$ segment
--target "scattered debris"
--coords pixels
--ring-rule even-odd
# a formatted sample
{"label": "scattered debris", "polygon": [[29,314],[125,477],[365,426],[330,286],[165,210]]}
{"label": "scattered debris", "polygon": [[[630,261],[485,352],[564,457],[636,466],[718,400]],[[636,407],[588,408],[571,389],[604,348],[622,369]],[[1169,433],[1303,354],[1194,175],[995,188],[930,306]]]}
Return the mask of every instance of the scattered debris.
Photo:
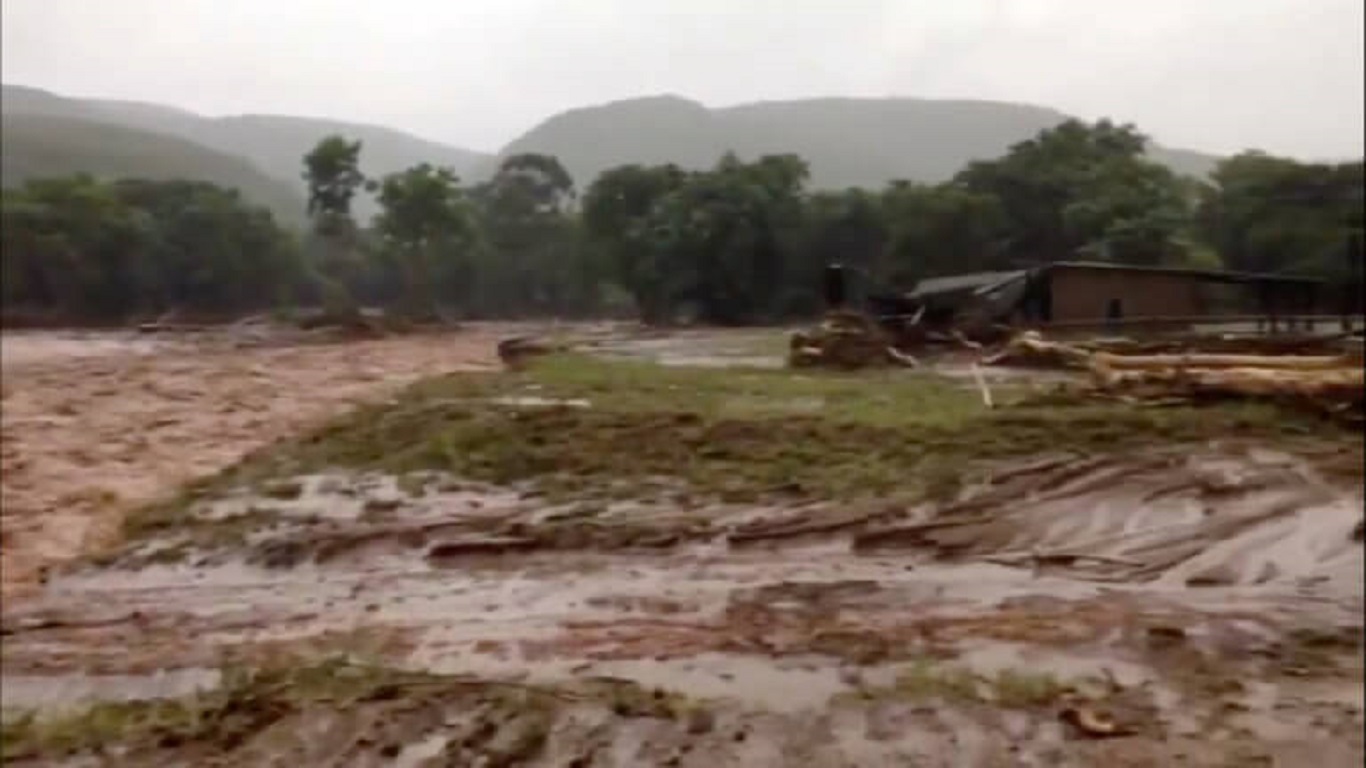
{"label": "scattered debris", "polygon": [[511,369],[518,369],[525,365],[532,358],[558,352],[565,351],[565,347],[526,336],[517,336],[500,341],[497,346],[497,355],[504,365]]}
{"label": "scattered debris", "polygon": [[1009,341],[1002,350],[981,359],[983,364],[1073,369],[1090,372],[1090,391],[1146,403],[1163,405],[1222,399],[1268,400],[1287,403],[1359,423],[1366,394],[1366,381],[1359,356],[1351,354],[1323,355],[1270,355],[1215,353],[1129,355],[1089,348],[1084,345],[1045,340],[1037,331],[1026,331]]}
{"label": "scattered debris", "polygon": [[971,366],[971,371],[981,394],[984,405],[989,409],[994,407],[992,395],[979,365],[974,362]]}
{"label": "scattered debris", "polygon": [[870,317],[862,313],[845,310],[827,312],[822,324],[813,330],[794,332],[790,343],[789,364],[793,367],[828,367],[848,370],[871,367],[886,366],[918,367],[918,361],[910,355],[896,348],[890,335]]}
{"label": "scattered debris", "polygon": [[1059,714],[1059,720],[1073,727],[1078,734],[1088,738],[1112,738],[1133,735],[1136,730],[1119,725],[1109,713],[1083,706],[1074,706],[1063,709]]}

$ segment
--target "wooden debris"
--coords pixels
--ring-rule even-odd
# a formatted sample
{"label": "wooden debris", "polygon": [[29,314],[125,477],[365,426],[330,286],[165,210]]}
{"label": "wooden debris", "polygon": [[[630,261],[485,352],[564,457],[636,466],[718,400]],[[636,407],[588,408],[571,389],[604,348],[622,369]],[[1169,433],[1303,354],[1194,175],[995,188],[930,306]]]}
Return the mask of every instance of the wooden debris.
{"label": "wooden debris", "polygon": [[1202,354],[1158,355],[1121,355],[1105,352],[1096,352],[1091,354],[1092,365],[1101,365],[1112,370],[1163,370],[1176,368],[1223,369],[1331,370],[1342,368],[1351,364],[1350,360],[1341,356],[1287,356]]}
{"label": "wooden debris", "polygon": [[991,409],[994,405],[991,393],[984,376],[979,365],[974,362],[971,366],[971,371],[981,394],[983,402],[986,408]]}
{"label": "wooden debris", "polygon": [[524,366],[531,358],[545,355],[561,350],[556,346],[527,336],[509,338],[499,342],[497,346],[497,353],[500,360],[510,369],[518,369]]}
{"label": "wooden debris", "polygon": [[827,314],[821,325],[814,329],[794,333],[789,344],[789,364],[793,367],[827,367],[848,370],[885,366],[918,367],[918,361],[912,356],[894,347],[891,337],[871,318],[861,313],[848,311],[834,311]]}
{"label": "wooden debris", "polygon": [[983,359],[982,363],[1058,367],[1089,372],[1091,394],[1145,405],[1226,399],[1268,400],[1293,405],[1359,423],[1366,397],[1366,379],[1358,356],[1350,354],[1328,355],[1175,354],[1126,355],[1090,350],[1083,346],[1045,340],[1038,332],[1028,331],[1011,340],[1002,350]]}
{"label": "wooden debris", "polygon": [[505,554],[510,552],[529,551],[538,547],[541,543],[534,538],[509,536],[494,536],[490,537],[473,537],[441,541],[431,545],[426,554],[427,560],[437,560],[455,557],[474,555]]}
{"label": "wooden debris", "polygon": [[1132,735],[1135,730],[1119,725],[1109,713],[1083,706],[1075,706],[1063,709],[1059,714],[1059,719],[1074,728],[1078,734],[1088,738],[1111,738]]}
{"label": "wooden debris", "polygon": [[1087,369],[1091,363],[1092,353],[1077,346],[1045,340],[1037,331],[1026,331],[1007,342],[1003,349],[993,354],[984,356],[981,361],[984,365],[1012,365],[1032,367]]}

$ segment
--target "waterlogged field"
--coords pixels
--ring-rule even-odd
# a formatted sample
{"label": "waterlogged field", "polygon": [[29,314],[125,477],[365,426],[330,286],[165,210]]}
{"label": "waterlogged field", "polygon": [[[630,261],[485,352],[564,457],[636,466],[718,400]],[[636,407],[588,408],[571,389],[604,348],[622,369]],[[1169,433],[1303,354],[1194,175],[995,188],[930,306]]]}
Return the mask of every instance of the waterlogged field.
{"label": "waterlogged field", "polygon": [[[132,468],[179,457],[186,476],[122,500],[103,545],[63,549],[43,586],[4,605],[4,757],[16,764],[238,765],[631,766],[1360,765],[1362,750],[1362,445],[1360,435],[1263,406],[1151,407],[1039,397],[1027,376],[993,381],[995,409],[986,409],[970,379],[927,370],[838,375],[772,368],[782,342],[761,336],[686,334],[602,341],[594,353],[543,358],[523,371],[467,370],[488,359],[492,340],[393,341],[286,352],[256,363],[273,392],[241,407],[258,416],[256,441],[246,420],[170,434],[161,453],[123,452]],[[149,355],[143,375],[104,373],[105,396],[89,390],[89,357],[5,381],[6,461],[43,462],[34,426],[11,455],[11,401],[25,403],[27,419],[94,419],[91,435],[132,434],[176,398],[148,394],[139,414],[120,393],[177,380],[204,412],[232,378],[219,361]],[[357,381],[357,367],[374,376],[348,411],[340,394],[308,407],[285,394]],[[28,474],[29,517],[57,504],[51,487],[64,474]],[[196,445],[230,444],[215,462],[187,463]]]}

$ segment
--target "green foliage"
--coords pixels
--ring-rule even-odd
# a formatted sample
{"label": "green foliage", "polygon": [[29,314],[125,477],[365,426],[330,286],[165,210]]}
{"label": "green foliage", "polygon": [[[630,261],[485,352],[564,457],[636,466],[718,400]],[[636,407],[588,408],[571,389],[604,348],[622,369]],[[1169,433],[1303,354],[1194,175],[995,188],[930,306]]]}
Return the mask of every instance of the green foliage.
{"label": "green foliage", "polygon": [[326,234],[332,233],[351,218],[353,200],[366,181],[359,168],[361,145],[360,141],[348,142],[343,136],[331,135],[321,140],[303,159],[304,167],[303,177],[308,185],[308,212],[314,219],[319,232]]}
{"label": "green foliage", "polygon": [[1001,242],[1007,230],[1003,203],[997,196],[975,192],[952,185],[924,186],[898,182],[885,191],[883,204],[889,228],[888,280],[896,284],[910,285],[920,278],[975,271],[998,269],[1005,265],[1001,258]]}
{"label": "green foliage", "polygon": [[357,311],[349,286],[358,280],[364,267],[357,249],[360,241],[356,223],[352,216],[352,203],[359,191],[370,188],[359,168],[361,145],[360,141],[348,141],[340,135],[331,135],[322,139],[303,159],[304,171],[302,176],[308,187],[307,210],[312,222],[311,261],[316,270],[315,277],[321,285],[324,304],[330,313],[345,314]]}
{"label": "green foliage", "polygon": [[1007,230],[1014,235],[1004,245],[1004,256],[1021,261],[1036,262],[1079,257],[1131,263],[1178,263],[1183,255],[1178,235],[1190,224],[1184,186],[1173,172],[1143,157],[1147,139],[1130,125],[1116,125],[1105,119],[1091,126],[1071,119],[1015,146],[1001,159],[971,163],[955,180],[959,186],[975,193],[994,196],[1002,206]]}
{"label": "green foliage", "polygon": [[268,308],[300,282],[302,268],[294,242],[268,210],[246,204],[236,193],[203,182],[127,180],[108,184],[86,176],[34,180],[4,193],[0,242],[4,258],[3,292],[7,310],[48,312],[72,321],[108,321],[178,309],[224,314]]}
{"label": "green foliage", "polygon": [[[312,229],[298,250],[265,211],[245,204],[236,193],[193,181],[103,183],[88,177],[37,180],[4,194],[3,291],[8,305],[50,309],[72,317],[112,319],[174,306],[230,313],[297,291],[338,311],[356,312],[360,303],[383,305],[422,315],[582,317],[633,312],[650,323],[692,318],[713,324],[778,322],[820,311],[820,270],[833,261],[860,267],[881,286],[906,287],[927,277],[1078,259],[1318,274],[1348,284],[1361,278],[1362,164],[1314,165],[1249,152],[1227,160],[1205,181],[1181,177],[1145,157],[1146,138],[1132,126],[1070,120],[1047,128],[995,159],[972,162],[941,184],[896,181],[879,190],[811,191],[808,161],[795,154],[762,155],[750,161],[727,151],[707,170],[689,171],[675,164],[629,164],[607,170],[580,192],[559,158],[537,153],[509,154],[487,182],[464,187],[453,169],[422,162],[370,182],[362,172],[362,141],[329,135],[302,158]],[[370,222],[355,220],[356,205],[373,192],[378,215]]]}
{"label": "green foliage", "polygon": [[416,314],[436,313],[438,295],[465,301],[470,270],[469,253],[474,237],[473,213],[453,170],[422,164],[408,170],[385,177],[379,187],[378,199],[382,210],[373,224],[380,252],[398,266],[403,276],[404,296]]}
{"label": "green foliage", "polygon": [[476,277],[478,309],[489,314],[521,313],[566,314],[581,304],[596,290],[596,281],[579,236],[578,217],[570,212],[576,196],[572,179],[555,158],[542,155],[518,155],[507,158],[490,181],[472,191],[478,207],[484,251]]}
{"label": "green foliage", "polygon": [[[1201,188],[1196,222],[1201,237],[1222,253],[1229,268],[1258,272],[1307,272],[1341,279],[1349,277],[1349,255],[1355,255],[1360,276],[1360,237],[1363,219],[1363,163],[1306,164],[1249,151],[1221,162],[1212,175],[1212,183]],[[1357,250],[1351,254],[1353,234]]]}

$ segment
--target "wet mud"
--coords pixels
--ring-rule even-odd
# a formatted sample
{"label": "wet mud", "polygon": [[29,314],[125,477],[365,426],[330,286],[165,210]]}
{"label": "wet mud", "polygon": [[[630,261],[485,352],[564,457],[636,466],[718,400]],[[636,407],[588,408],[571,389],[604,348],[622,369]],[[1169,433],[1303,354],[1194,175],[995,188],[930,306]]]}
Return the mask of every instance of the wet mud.
{"label": "wet mud", "polygon": [[[1301,459],[1257,448],[1222,447],[1197,455],[1175,452],[1102,459],[1060,456],[1000,467],[948,503],[862,514],[826,504],[795,510],[721,505],[678,515],[641,503],[553,506],[533,495],[441,477],[305,476],[205,501],[193,511],[207,532],[246,516],[260,525],[223,538],[180,531],[129,547],[119,559],[52,579],[41,597],[4,615],[6,706],[55,706],[96,698],[168,696],[213,683],[212,672],[225,662],[255,664],[286,654],[348,654],[398,668],[555,690],[612,679],[698,705],[711,724],[703,730],[678,711],[642,719],[615,713],[611,695],[553,702],[544,716],[545,743],[518,765],[702,765],[782,765],[799,758],[810,765],[1091,765],[1124,758],[1128,765],[1191,764],[1283,764],[1331,739],[1347,760],[1361,758],[1362,546],[1351,537],[1362,506],[1359,493],[1321,478]],[[474,755],[501,754],[427,702],[418,731],[398,739],[409,765],[475,765]],[[401,716],[374,709],[375,727],[400,728]],[[303,716],[338,724],[339,712]]]}
{"label": "wet mud", "polygon": [[[12,764],[245,765],[554,766],[1199,766],[1360,765],[1363,758],[1363,608],[1362,487],[1359,473],[1322,472],[1326,460],[1251,442],[1109,453],[1055,453],[969,467],[956,497],[911,503],[678,501],[668,497],[557,500],[528,485],[497,485],[435,472],[389,474],[332,470],[225,487],[188,505],[174,525],[147,528],[131,541],[68,562],[0,615],[6,760]],[[389,353],[411,363],[411,376],[477,355],[423,347],[423,353],[376,350],[341,390],[375,396],[394,382],[369,380]],[[264,411],[295,429],[286,394],[322,384],[297,370],[345,363],[291,356],[276,365],[293,369]],[[125,465],[172,459],[172,434],[145,460],[127,445]],[[216,467],[185,437],[184,471]],[[128,381],[165,383],[173,358]],[[228,424],[223,430],[223,463],[244,450]],[[594,408],[550,400],[516,407]]]}

